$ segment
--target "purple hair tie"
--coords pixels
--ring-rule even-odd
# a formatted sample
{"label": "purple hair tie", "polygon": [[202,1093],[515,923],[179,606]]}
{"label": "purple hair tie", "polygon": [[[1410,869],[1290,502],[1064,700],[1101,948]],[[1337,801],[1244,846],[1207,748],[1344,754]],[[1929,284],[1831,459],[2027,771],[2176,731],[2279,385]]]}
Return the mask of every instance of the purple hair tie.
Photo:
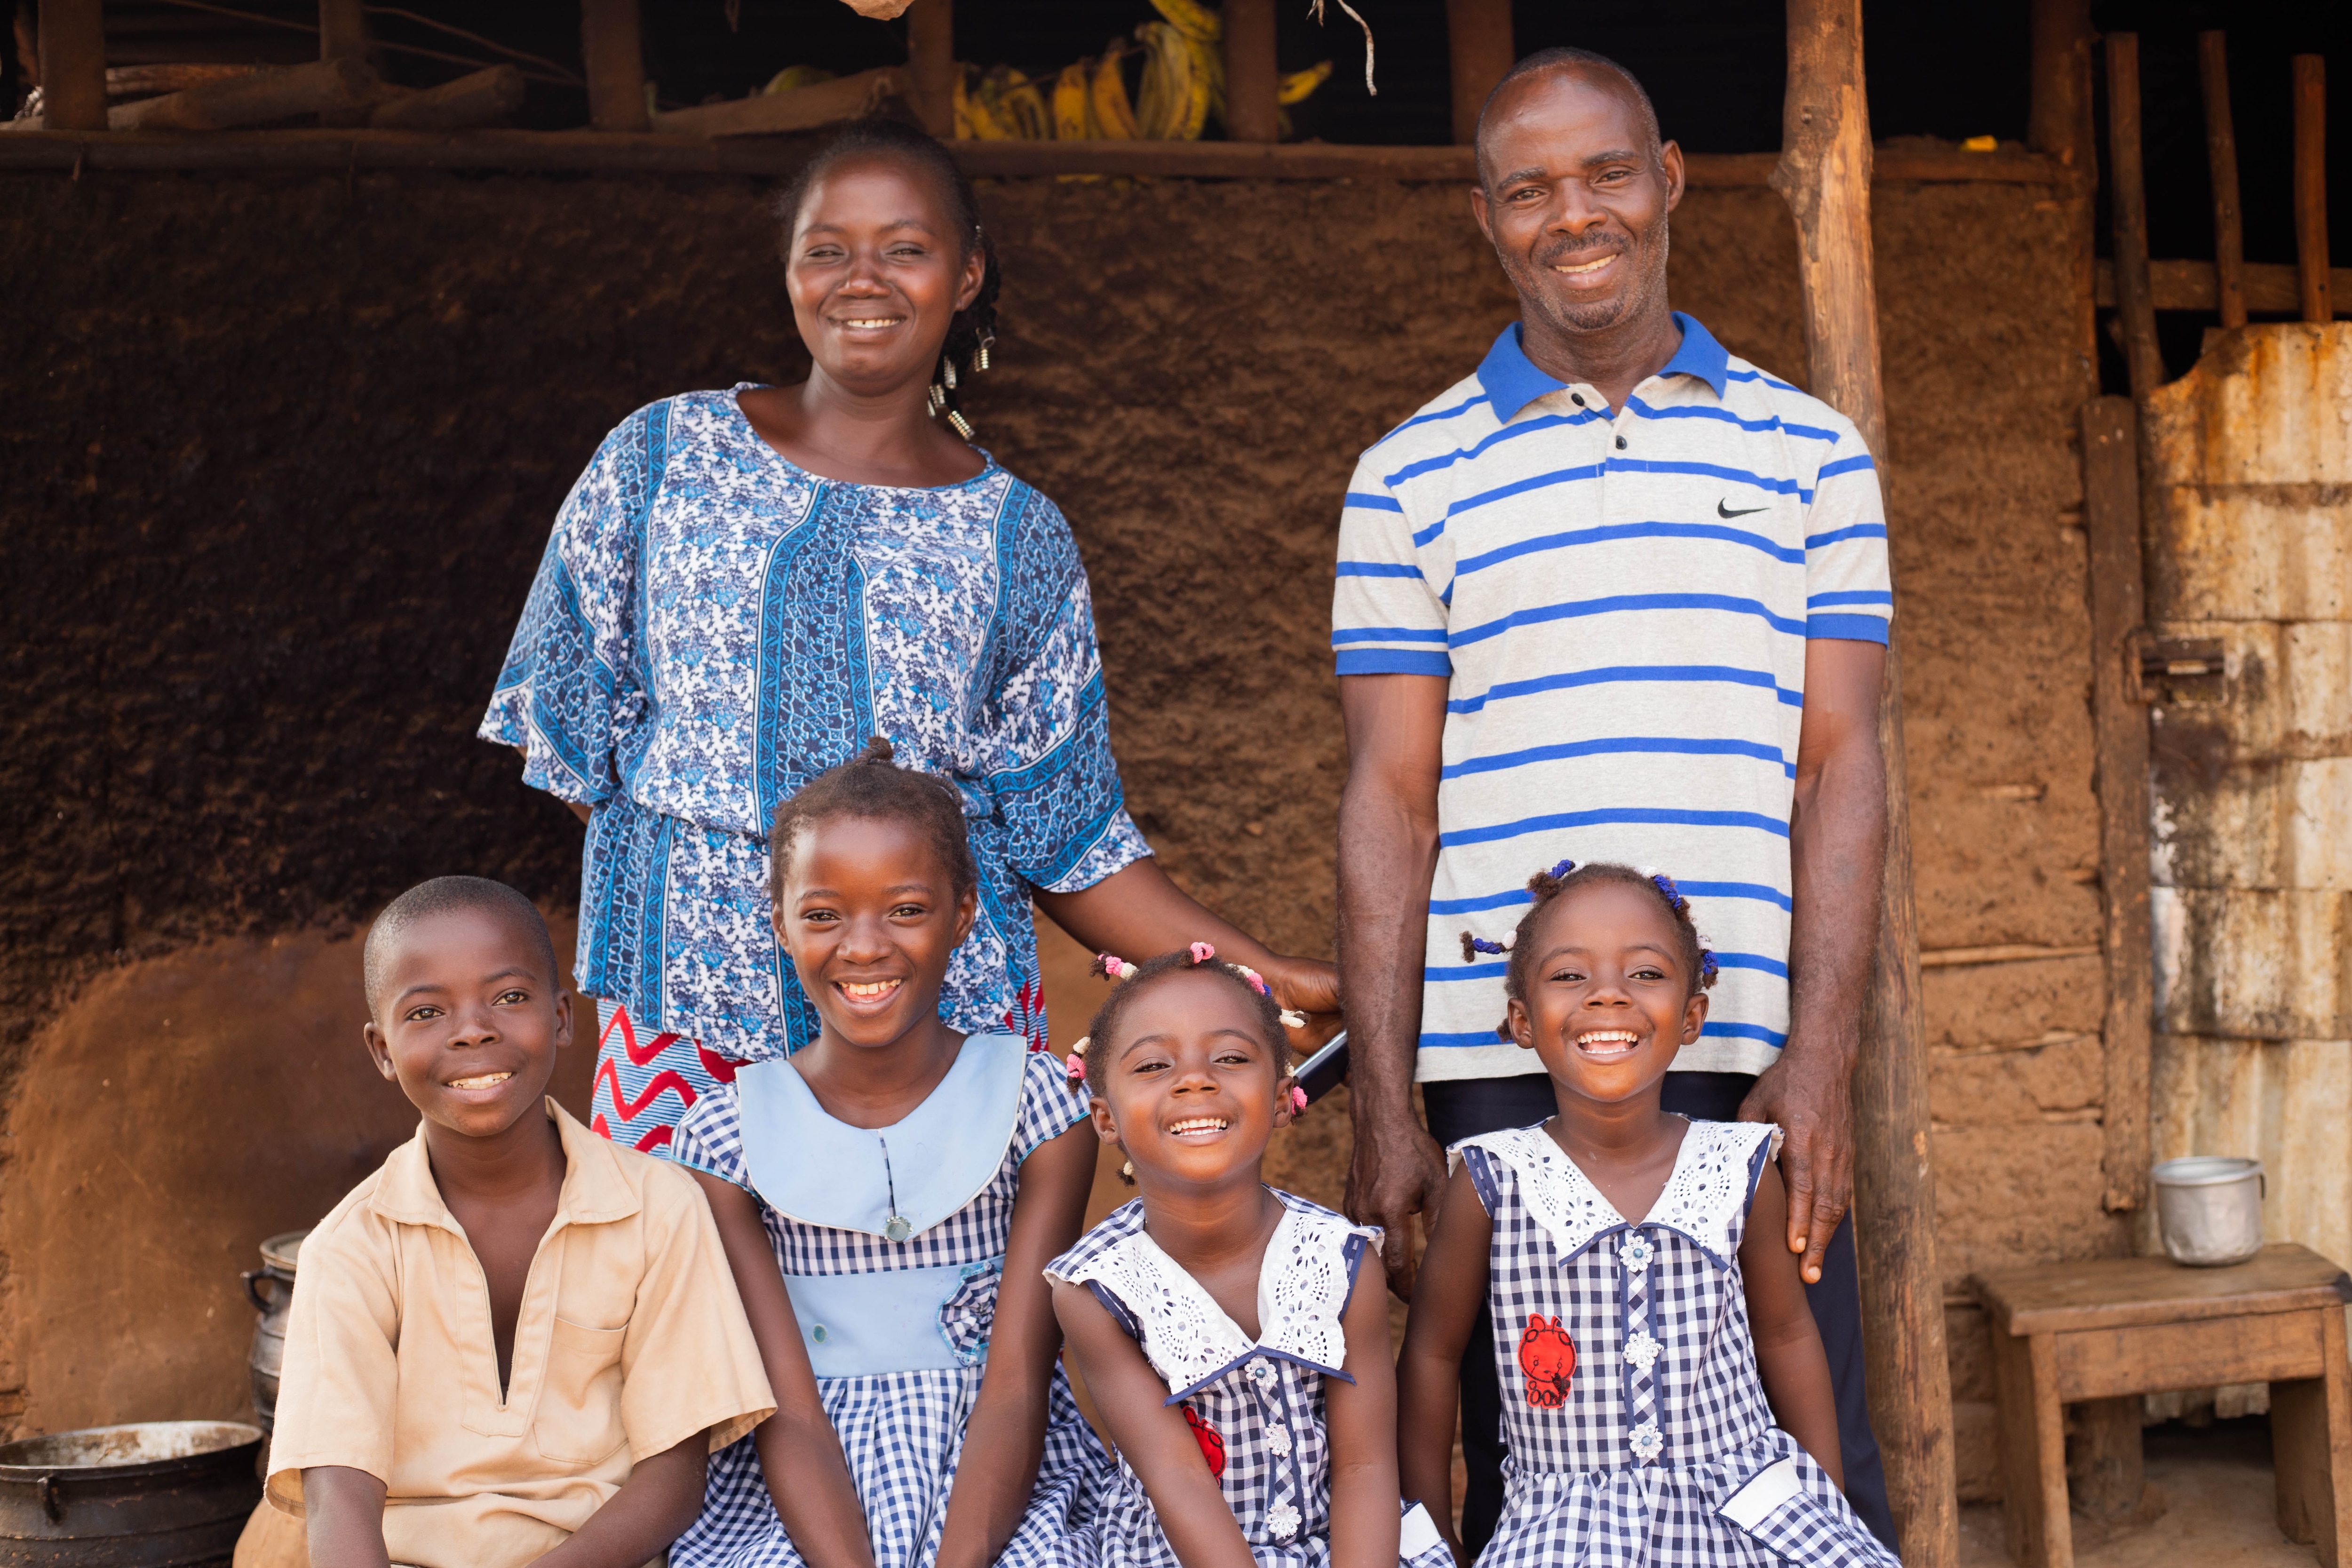
{"label": "purple hair tie", "polygon": [[1460,933],[1465,963],[1475,962],[1476,955],[1481,953],[1496,955],[1508,954],[1510,948],[1509,943],[1475,937],[1466,931]]}
{"label": "purple hair tie", "polygon": [[1717,977],[1719,971],[1719,965],[1712,950],[1702,948],[1700,954],[1700,961],[1703,984],[1711,984]]}
{"label": "purple hair tie", "polygon": [[1550,868],[1549,874],[1555,879],[1566,878],[1575,868],[1577,863],[1570,858],[1564,858]]}
{"label": "purple hair tie", "polygon": [[1663,872],[1652,875],[1651,879],[1660,891],[1675,912],[1681,913],[1686,902],[1679,893],[1672,878]]}

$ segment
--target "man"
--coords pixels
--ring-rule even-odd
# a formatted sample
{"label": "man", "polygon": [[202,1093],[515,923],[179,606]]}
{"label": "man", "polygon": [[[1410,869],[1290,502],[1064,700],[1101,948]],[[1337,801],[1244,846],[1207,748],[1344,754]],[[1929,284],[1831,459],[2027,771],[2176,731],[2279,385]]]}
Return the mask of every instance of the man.
{"label": "man", "polygon": [[[1667,301],[1668,216],[1684,191],[1684,161],[1630,73],[1583,50],[1546,50],[1521,62],[1489,97],[1479,123],[1474,215],[1519,296],[1520,312],[1477,370],[1365,453],[1349,490],[1341,531],[1332,633],[1352,762],[1339,826],[1340,966],[1349,1015],[1356,1133],[1347,1205],[1358,1220],[1383,1225],[1391,1289],[1412,1289],[1411,1214],[1435,1214],[1446,1145],[1471,1134],[1543,1121],[1554,1110],[1549,1081],[1495,1029],[1503,1014],[1499,963],[1464,963],[1460,935],[1506,938],[1527,905],[1526,878],[1559,859],[1622,861],[1675,877],[1725,969],[1704,1034],[1667,1079],[1666,1108],[1703,1118],[1770,1120],[1784,1128],[1789,1227],[1832,1364],[1851,1501],[1892,1546],[1881,1461],[1867,1422],[1852,1225],[1850,1076],[1878,923],[1886,787],[1874,732],[1892,603],[1877,476],[1853,426],[1829,407],[1732,356]],[[1464,1363],[1465,1545],[1483,1548],[1500,1504],[1497,1379],[1484,1324]],[[1428,1132],[1411,1110],[1413,1080],[1423,1085]]]}

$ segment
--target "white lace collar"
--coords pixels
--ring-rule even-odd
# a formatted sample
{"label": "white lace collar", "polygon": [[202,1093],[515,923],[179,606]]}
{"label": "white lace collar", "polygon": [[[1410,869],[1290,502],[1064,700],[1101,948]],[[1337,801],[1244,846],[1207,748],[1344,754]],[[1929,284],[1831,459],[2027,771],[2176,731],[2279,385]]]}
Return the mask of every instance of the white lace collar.
{"label": "white lace collar", "polygon": [[1169,1386],[1171,1405],[1257,1355],[1289,1360],[1345,1381],[1346,1343],[1341,1316],[1355,1279],[1349,1258],[1350,1238],[1364,1237],[1367,1248],[1377,1247],[1381,1233],[1285,1193],[1269,1189],[1285,1206],[1262,1260],[1256,1296],[1261,1335],[1254,1342],[1203,1288],[1147,1234],[1139,1199],[1116,1214],[1047,1273],[1055,1282],[1096,1285],[1116,1299],[1132,1319],[1147,1359]]}
{"label": "white lace collar", "polygon": [[[1745,1215],[1759,1159],[1777,1156],[1781,1130],[1769,1123],[1722,1122],[1693,1120],[1688,1126],[1667,1182],[1641,1226],[1672,1229],[1694,1242],[1720,1268],[1730,1267],[1736,1229]],[[1463,1141],[1498,1158],[1517,1174],[1520,1202],[1551,1237],[1563,1263],[1608,1233],[1633,1228],[1540,1125],[1477,1136]]]}

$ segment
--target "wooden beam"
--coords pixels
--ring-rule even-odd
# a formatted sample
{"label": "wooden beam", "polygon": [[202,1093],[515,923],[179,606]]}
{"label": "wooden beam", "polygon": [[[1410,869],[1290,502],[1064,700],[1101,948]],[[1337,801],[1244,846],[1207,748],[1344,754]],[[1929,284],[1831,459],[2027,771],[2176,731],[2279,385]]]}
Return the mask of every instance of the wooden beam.
{"label": "wooden beam", "polygon": [[457,130],[495,123],[510,118],[523,106],[528,85],[518,66],[503,63],[379,104],[371,113],[369,123],[375,127],[425,131]]}
{"label": "wooden beam", "polygon": [[2103,1113],[2105,1209],[2120,1214],[2146,1206],[2150,1160],[2149,1084],[2152,1017],[2148,822],[2149,720],[2140,691],[2139,662],[2145,623],[2140,495],[2134,409],[2129,399],[2105,396],[2084,405],[2081,425],[2091,638],[2096,793],[2101,815],[2101,868],[2106,996],[2102,1035],[2105,1078]]}
{"label": "wooden beam", "polygon": [[43,100],[44,126],[59,131],[104,131],[107,126],[104,32],[100,0],[40,0],[37,21],[38,62]]}
{"label": "wooden beam", "polygon": [[257,72],[116,106],[110,110],[109,124],[116,131],[211,132],[335,111],[365,114],[385,94],[382,84],[362,61],[346,58]]}
{"label": "wooden beam", "polygon": [[2116,288],[2132,395],[2141,404],[2165,379],[2156,337],[2152,295],[2149,283],[2136,34],[2110,33],[2105,37],[2110,149],[2109,183]]}
{"label": "wooden beam", "polygon": [[856,118],[891,98],[907,98],[911,94],[907,73],[898,67],[884,67],[779,93],[766,93],[653,115],[655,132],[716,137],[766,135],[807,131]]}
{"label": "wooden beam", "polygon": [[1276,0],[1223,0],[1225,82],[1223,126],[1229,141],[1270,143],[1279,140],[1279,73],[1277,68]]}
{"label": "wooden beam", "polygon": [[2095,293],[2096,157],[2093,92],[2095,32],[2091,23],[2089,0],[2034,0],[2031,15],[2031,89],[2028,142],[2034,152],[2054,159],[2065,173],[2061,198],[2066,214],[2074,300],[2077,396],[2084,400],[2097,394],[2097,361]]}
{"label": "wooden beam", "polygon": [[[1855,1116],[1855,1230],[1861,1262],[1864,1333],[1872,1420],[1882,1448],[1902,1561],[1913,1568],[1957,1568],[1958,1552],[1948,1368],[1945,1346],[1942,1283],[1936,1262],[1935,1195],[1929,1142],[1929,1101],[1903,733],[1899,647],[1890,642],[1878,729],[1888,800],[1881,919],[1870,1004],[1851,1087]],[[1783,153],[1773,180],[1795,217],[1811,391],[1852,419],[1880,464],[1887,458],[1870,206],[1873,158],[1864,66],[1862,0],[1790,0]]]}
{"label": "wooden beam", "polygon": [[[346,58],[366,66],[369,42],[367,21],[362,0],[319,0],[320,58],[324,61]],[[321,125],[357,125],[370,122],[369,110],[364,108],[325,110],[319,115]]]}
{"label": "wooden beam", "polygon": [[1477,120],[1487,96],[1517,60],[1510,0],[1446,0],[1454,142],[1465,147],[1475,142]]}
{"label": "wooden beam", "polygon": [[955,135],[953,99],[957,70],[954,54],[952,0],[914,0],[908,12],[908,69],[924,127],[933,136],[946,142]]}
{"label": "wooden beam", "polygon": [[[2215,264],[2202,260],[2153,259],[2148,264],[2153,308],[2158,310],[2217,311],[2220,300]],[[2298,271],[2293,264],[2246,263],[2242,266],[2242,297],[2249,311],[2293,315],[2300,310]],[[2102,308],[2116,304],[2112,264],[2101,259],[2095,268],[2095,300]],[[2352,299],[2352,268],[2331,268],[2331,299]]]}
{"label": "wooden beam", "polygon": [[[797,137],[718,140],[680,134],[488,130],[431,134],[369,129],[225,132],[203,137],[102,135],[0,127],[0,170],[71,170],[79,162],[91,168],[159,171],[381,168],[465,168],[519,172],[730,173],[768,177],[796,171],[814,143]],[[952,154],[974,176],[1051,178],[1068,174],[1138,174],[1173,178],[1421,181],[1466,184],[1475,177],[1471,148],[1449,146],[1372,146],[1319,143],[961,141],[949,143]],[[2016,184],[2055,187],[2062,176],[2055,161],[2033,153],[1977,153],[1927,150],[1878,154],[1875,172],[1880,182]],[[1687,184],[1694,189],[1752,189],[1766,186],[1778,162],[1772,154],[1695,154],[1686,159]]]}
{"label": "wooden beam", "polygon": [[583,61],[587,80],[592,129],[602,132],[641,132],[649,130],[649,110],[646,100],[638,0],[582,0]]}
{"label": "wooden beam", "polygon": [[2243,326],[2247,320],[2238,172],[2231,105],[2225,33],[2210,29],[2200,34],[2200,66],[2213,207],[2216,258],[2214,265],[2219,310],[2224,329]]}
{"label": "wooden beam", "polygon": [[2325,60],[2318,55],[2296,55],[2292,63],[2294,137],[2294,193],[2301,314],[2305,321],[2326,322],[2333,319],[2326,220],[2326,192],[2325,183]]}

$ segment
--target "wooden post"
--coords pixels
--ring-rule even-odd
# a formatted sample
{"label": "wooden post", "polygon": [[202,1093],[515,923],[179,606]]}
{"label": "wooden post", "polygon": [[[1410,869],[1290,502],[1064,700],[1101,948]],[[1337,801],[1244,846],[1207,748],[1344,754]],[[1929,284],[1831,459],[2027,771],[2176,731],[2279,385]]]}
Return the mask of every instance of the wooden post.
{"label": "wooden post", "polygon": [[954,57],[952,0],[914,0],[908,10],[908,68],[924,127],[934,137],[946,141],[955,135],[953,96],[957,68]]}
{"label": "wooden post", "polygon": [[[1870,1005],[1852,1086],[1855,1118],[1855,1223],[1861,1266],[1864,1342],[1873,1423],[1883,1451],[1902,1560],[1912,1568],[1953,1568],[1958,1560],[1948,1368],[1944,1341],[1942,1281],[1936,1264],[1935,1204],[1897,646],[1890,642],[1878,735],[1887,782],[1888,815],[1881,923]],[[1870,209],[1873,157],[1864,70],[1862,0],[1789,0],[1784,149],[1771,182],[1790,204],[1797,226],[1811,392],[1851,417],[1880,464],[1887,460]]]}
{"label": "wooden post", "polygon": [[2106,1000],[2102,1036],[2105,1069],[2104,1121],[2105,1208],[2119,1213],[2145,1206],[2149,1172],[2149,1080],[2152,1016],[2148,818],[2149,733],[2137,667],[2145,624],[2142,531],[2134,404],[2124,397],[2104,397],[2084,405],[2081,416],[2091,628],[2096,795],[2101,811],[2101,857]]}
{"label": "wooden post", "polygon": [[2141,129],[2136,34],[2110,33],[2105,37],[2110,140],[2110,195],[2116,298],[2133,399],[2142,405],[2164,380],[2163,367],[2157,342],[2149,276],[2141,151]]}
{"label": "wooden post", "polygon": [[582,0],[583,59],[587,79],[592,128],[602,132],[641,132],[649,129],[649,115],[645,94],[638,0]]}
{"label": "wooden post", "polygon": [[2242,219],[2226,53],[2226,34],[2217,29],[2200,34],[2200,63],[2214,216],[2218,307],[2223,329],[2241,327],[2246,323]]}
{"label": "wooden post", "polygon": [[41,0],[38,12],[38,66],[43,95],[43,124],[51,131],[102,131],[107,129],[104,29],[100,0]]}
{"label": "wooden post", "polygon": [[1475,143],[1477,120],[1487,96],[1517,60],[1510,0],[1446,0],[1454,142],[1465,145]]}
{"label": "wooden post", "polygon": [[2324,322],[2333,320],[2329,269],[2325,177],[2325,60],[2317,55],[2296,55],[2292,61],[2294,137],[2294,189],[2300,305],[2304,321]]}
{"label": "wooden post", "polygon": [[2034,0],[2032,14],[2029,142],[2033,149],[2057,157],[2066,174],[2062,194],[2070,236],[2080,397],[2086,400],[2097,391],[2095,202],[2097,180],[2092,83],[2095,35],[2088,0]]}
{"label": "wooden post", "polygon": [[1271,142],[1279,141],[1278,71],[1276,62],[1276,19],[1274,0],[1225,0],[1223,6],[1225,93],[1224,129],[1229,141]]}
{"label": "wooden post", "polygon": [[[367,61],[369,37],[365,13],[361,0],[319,0],[320,60],[352,59],[364,65]],[[369,121],[369,110],[362,109],[321,111],[319,122],[329,127],[363,124]]]}

